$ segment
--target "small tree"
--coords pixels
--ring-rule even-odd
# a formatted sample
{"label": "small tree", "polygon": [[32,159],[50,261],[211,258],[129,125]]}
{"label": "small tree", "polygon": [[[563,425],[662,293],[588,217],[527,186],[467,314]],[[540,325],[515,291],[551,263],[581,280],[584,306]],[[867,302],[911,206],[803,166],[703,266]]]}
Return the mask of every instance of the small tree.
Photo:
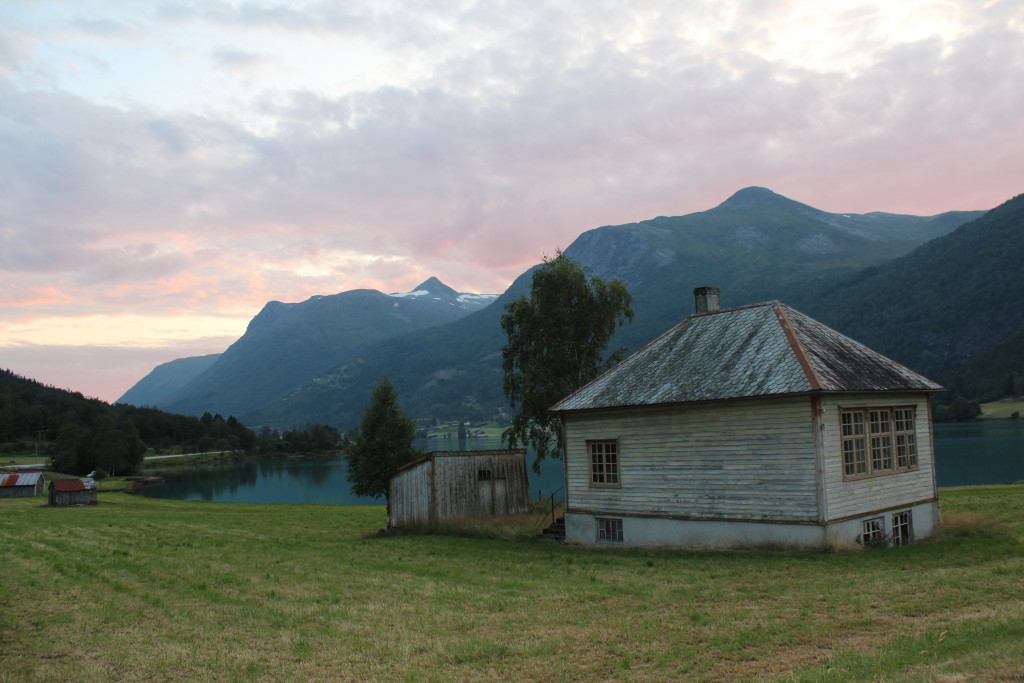
{"label": "small tree", "polygon": [[529,299],[522,296],[506,305],[501,324],[509,342],[502,350],[504,377],[503,390],[514,411],[511,425],[502,435],[510,447],[529,444],[536,450],[535,470],[539,470],[539,463],[545,456],[560,457],[564,451],[558,421],[547,413],[548,408],[595,377],[602,367],[617,361],[624,350],[618,351],[605,359],[604,352],[616,329],[633,317],[630,295],[620,280],[608,282],[600,278],[587,276],[589,271],[556,249],[554,258],[545,258],[543,264],[534,271]]}
{"label": "small tree", "polygon": [[356,495],[378,498],[384,496],[389,507],[388,492],[388,481],[397,468],[419,457],[421,453],[411,445],[416,432],[413,421],[403,413],[398,403],[398,394],[388,377],[384,376],[374,388],[370,401],[364,413],[359,430],[354,436],[346,452],[348,464],[348,479],[352,484],[351,491]]}

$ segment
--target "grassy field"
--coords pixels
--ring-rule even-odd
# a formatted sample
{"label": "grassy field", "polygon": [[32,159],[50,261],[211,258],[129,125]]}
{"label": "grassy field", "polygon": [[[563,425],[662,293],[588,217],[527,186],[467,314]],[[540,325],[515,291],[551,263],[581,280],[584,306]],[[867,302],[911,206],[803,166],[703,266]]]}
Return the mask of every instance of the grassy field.
{"label": "grassy field", "polygon": [[1010,419],[1012,414],[1017,412],[1024,416],[1024,400],[1017,400],[1005,399],[1003,400],[981,404],[982,414],[979,419]]}
{"label": "grassy field", "polygon": [[49,460],[49,456],[44,455],[26,454],[4,454],[0,456],[0,467],[8,465],[15,465],[19,466],[23,465],[46,464]]}
{"label": "grassy field", "polygon": [[1024,653],[1024,486],[945,490],[940,494],[947,526],[941,540],[900,548],[859,552],[701,552],[588,549],[541,542],[402,535],[373,536],[384,521],[383,507],[256,505],[163,501],[104,491],[97,507],[50,509],[41,498],[0,500],[0,605],[0,681],[71,680],[551,680],[944,680],[1021,681]]}

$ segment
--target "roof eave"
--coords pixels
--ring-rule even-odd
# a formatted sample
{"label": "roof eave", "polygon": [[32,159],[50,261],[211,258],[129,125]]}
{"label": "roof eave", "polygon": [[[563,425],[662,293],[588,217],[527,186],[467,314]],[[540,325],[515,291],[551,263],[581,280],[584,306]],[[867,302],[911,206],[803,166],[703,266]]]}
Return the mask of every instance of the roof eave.
{"label": "roof eave", "polygon": [[635,404],[628,404],[556,410],[548,409],[550,414],[558,416],[576,413],[590,413],[614,411],[676,407],[709,404],[718,404],[731,402],[778,399],[817,395],[872,394],[886,394],[913,393],[934,394],[946,390],[941,387],[937,389],[915,388],[872,389],[848,389],[836,390],[818,389],[796,392],[740,396],[668,402]]}

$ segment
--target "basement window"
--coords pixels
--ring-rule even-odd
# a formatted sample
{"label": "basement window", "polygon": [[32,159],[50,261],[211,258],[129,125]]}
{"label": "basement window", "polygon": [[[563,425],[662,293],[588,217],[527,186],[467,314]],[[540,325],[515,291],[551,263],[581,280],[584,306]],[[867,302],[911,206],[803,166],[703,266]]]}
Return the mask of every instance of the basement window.
{"label": "basement window", "polygon": [[478,469],[478,481],[486,481],[494,479],[493,473],[493,469]]}
{"label": "basement window", "polygon": [[907,511],[897,512],[892,515],[892,546],[909,545],[912,541],[912,534],[911,511]]}
{"label": "basement window", "polygon": [[840,414],[841,446],[844,479],[853,479],[918,469],[916,445],[915,407],[871,407],[869,408],[843,409]]}
{"label": "basement window", "polygon": [[862,544],[867,547],[883,545],[886,541],[886,537],[884,527],[884,519],[880,517],[868,519],[863,521],[863,529],[861,537]]}
{"label": "basement window", "polygon": [[624,541],[623,530],[623,524],[621,519],[607,518],[597,518],[597,540],[600,542],[616,542],[620,543]]}
{"label": "basement window", "polygon": [[590,456],[591,472],[590,482],[591,486],[617,487],[621,486],[619,473],[618,440],[613,440],[587,441]]}

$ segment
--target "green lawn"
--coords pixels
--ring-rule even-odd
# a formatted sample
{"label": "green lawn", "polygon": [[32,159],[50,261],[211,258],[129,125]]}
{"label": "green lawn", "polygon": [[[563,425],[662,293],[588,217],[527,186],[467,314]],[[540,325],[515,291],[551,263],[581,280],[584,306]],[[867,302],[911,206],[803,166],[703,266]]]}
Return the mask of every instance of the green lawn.
{"label": "green lawn", "polygon": [[1013,413],[1017,412],[1024,416],[1024,400],[1020,399],[1003,399],[1003,400],[981,404],[982,413],[979,419],[1010,419]]}
{"label": "green lawn", "polygon": [[0,468],[9,465],[15,465],[48,464],[49,460],[49,456],[44,455],[26,454],[19,454],[15,455],[9,454],[0,455]]}
{"label": "green lawn", "polygon": [[1024,486],[942,490],[943,512],[949,525],[942,540],[894,549],[858,552],[701,552],[588,549],[547,543],[425,536],[372,536],[384,522],[383,507],[256,505],[163,501],[104,491],[97,507],[50,509],[41,498],[0,500],[0,567],[0,681],[217,680],[704,680],[1018,680],[1024,664]]}

